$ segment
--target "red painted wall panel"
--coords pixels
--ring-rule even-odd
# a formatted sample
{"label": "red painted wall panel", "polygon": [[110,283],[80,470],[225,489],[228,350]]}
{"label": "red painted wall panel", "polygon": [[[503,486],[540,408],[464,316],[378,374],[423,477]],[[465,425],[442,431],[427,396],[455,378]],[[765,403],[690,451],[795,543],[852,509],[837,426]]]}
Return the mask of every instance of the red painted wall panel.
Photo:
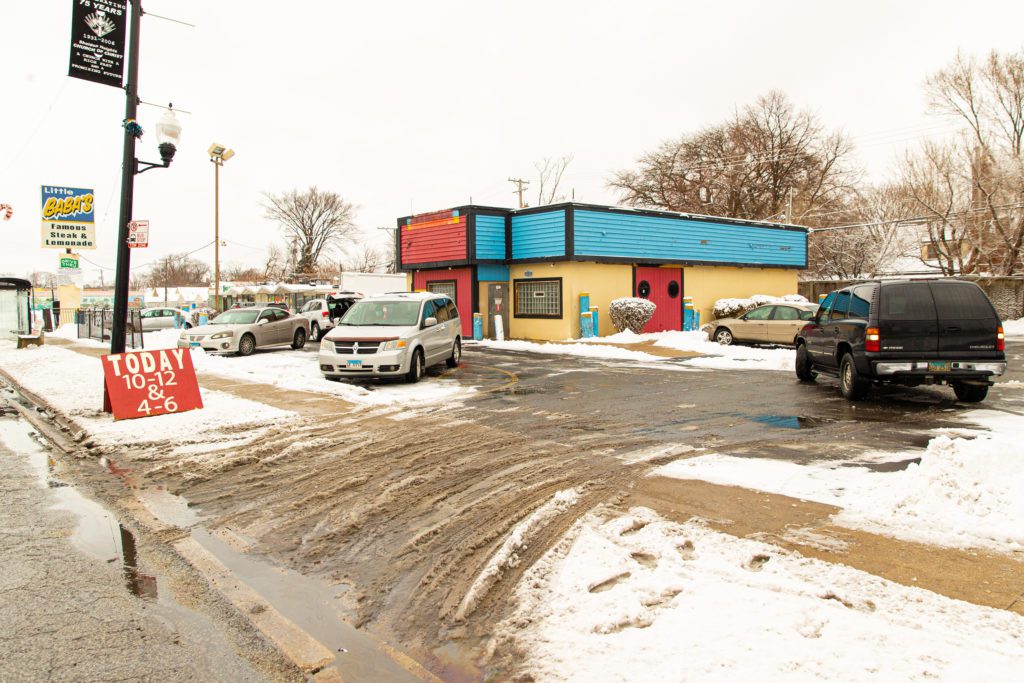
{"label": "red painted wall panel", "polygon": [[472,339],[472,270],[467,267],[439,270],[417,271],[413,273],[413,289],[417,291],[428,289],[427,284],[431,282],[442,281],[456,281],[456,293],[455,302],[460,314],[463,338]]}
{"label": "red painted wall panel", "polygon": [[463,260],[467,260],[466,216],[450,216],[402,226],[400,238],[401,242],[401,262],[403,266],[424,263]]}
{"label": "red painted wall panel", "polygon": [[[675,268],[637,267],[635,277],[636,287],[635,296],[640,296],[641,283],[646,282],[650,288],[650,293],[645,297],[656,305],[656,310],[652,318],[645,326],[643,331],[647,333],[675,330],[682,330],[682,269]],[[671,289],[677,294],[673,297],[670,293],[670,286],[673,281],[677,286]]]}

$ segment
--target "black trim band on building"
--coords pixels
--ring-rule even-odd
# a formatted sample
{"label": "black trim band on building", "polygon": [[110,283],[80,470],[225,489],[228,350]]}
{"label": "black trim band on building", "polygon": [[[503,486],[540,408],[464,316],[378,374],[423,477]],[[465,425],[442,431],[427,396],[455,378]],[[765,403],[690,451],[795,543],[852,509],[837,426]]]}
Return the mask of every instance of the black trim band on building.
{"label": "black trim band on building", "polygon": [[574,256],[574,207],[570,205],[564,210],[565,230],[565,255],[570,258]]}

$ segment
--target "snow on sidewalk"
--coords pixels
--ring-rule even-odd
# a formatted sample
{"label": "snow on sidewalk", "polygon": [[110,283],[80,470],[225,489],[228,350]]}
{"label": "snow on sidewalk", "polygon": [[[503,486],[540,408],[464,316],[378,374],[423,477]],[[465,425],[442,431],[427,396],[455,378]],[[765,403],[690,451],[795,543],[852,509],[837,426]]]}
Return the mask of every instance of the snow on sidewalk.
{"label": "snow on sidewalk", "polygon": [[673,681],[796,680],[859,681],[869,679],[911,681],[1017,681],[1024,656],[1024,617],[948,598],[920,589],[899,585],[855,569],[806,558],[757,541],[729,536],[692,523],[672,523],[643,508],[637,508],[607,521],[595,513],[582,518],[541,560],[527,571],[516,590],[516,612],[496,629],[495,652],[513,651],[523,672],[540,681]]}
{"label": "snow on sidewalk", "polygon": [[959,548],[981,547],[1001,552],[1024,551],[1024,448],[1019,437],[1024,431],[1024,418],[981,409],[967,414],[966,418],[992,430],[957,430],[962,436],[940,435],[932,439],[924,453],[869,454],[869,459],[879,462],[897,462],[920,457],[920,463],[911,463],[902,471],[877,472],[862,463],[829,461],[805,465],[773,460],[760,460],[712,454],[676,461],[654,471],[656,475],[687,479],[697,479],[723,485],[734,485],[837,506],[843,509],[833,520],[835,524],[881,533],[903,539]]}
{"label": "snow on sidewalk", "polygon": [[[546,343],[515,340],[499,341],[485,340],[472,343],[476,346],[495,349],[611,360],[630,360],[662,363],[663,367],[680,366],[705,369],[793,371],[796,352],[788,348],[767,348],[738,345],[725,346],[709,341],[706,334],[700,331],[688,332],[675,331],[641,334],[626,331],[612,335],[582,339],[570,339],[560,343]],[[700,357],[675,362],[670,366],[664,363],[665,358],[640,351],[612,346],[607,344],[637,344],[651,342],[658,347],[700,354]]]}
{"label": "snow on sidewalk", "polygon": [[25,388],[48,402],[55,409],[72,419],[99,443],[109,445],[128,445],[172,441],[176,443],[207,442],[223,435],[224,430],[250,424],[255,428],[295,418],[296,413],[275,408],[226,393],[201,388],[204,409],[132,420],[113,421],[112,416],[102,412],[103,398],[103,372],[100,360],[65,348],[46,346],[17,350],[8,342],[0,345],[0,366]]}

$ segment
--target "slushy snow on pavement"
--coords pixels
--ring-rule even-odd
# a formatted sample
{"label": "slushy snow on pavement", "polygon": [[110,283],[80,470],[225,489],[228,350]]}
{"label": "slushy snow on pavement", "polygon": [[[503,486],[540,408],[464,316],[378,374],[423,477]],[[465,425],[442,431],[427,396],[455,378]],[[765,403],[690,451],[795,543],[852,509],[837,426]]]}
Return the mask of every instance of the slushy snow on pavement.
{"label": "slushy snow on pavement", "polygon": [[522,671],[538,681],[687,681],[784,680],[1017,681],[1024,656],[1024,618],[1014,613],[973,605],[919,589],[896,584],[861,571],[785,552],[774,546],[709,530],[697,523],[675,524],[642,507],[621,516],[603,516],[600,510],[581,519],[540,561],[526,572],[516,591],[517,609],[496,631],[497,643],[509,643],[522,658]]}

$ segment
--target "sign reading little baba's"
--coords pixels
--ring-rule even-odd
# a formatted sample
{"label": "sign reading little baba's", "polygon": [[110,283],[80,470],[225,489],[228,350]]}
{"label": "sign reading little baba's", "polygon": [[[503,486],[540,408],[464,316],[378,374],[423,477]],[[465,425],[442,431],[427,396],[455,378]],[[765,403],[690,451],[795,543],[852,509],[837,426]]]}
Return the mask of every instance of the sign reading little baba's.
{"label": "sign reading little baba's", "polygon": [[94,193],[92,189],[87,189],[56,186],[42,186],[42,199],[41,210],[42,226],[41,247],[46,248],[67,248],[96,249]]}
{"label": "sign reading little baba's", "polygon": [[127,0],[73,0],[69,76],[115,87],[122,88],[126,25],[128,14]]}

